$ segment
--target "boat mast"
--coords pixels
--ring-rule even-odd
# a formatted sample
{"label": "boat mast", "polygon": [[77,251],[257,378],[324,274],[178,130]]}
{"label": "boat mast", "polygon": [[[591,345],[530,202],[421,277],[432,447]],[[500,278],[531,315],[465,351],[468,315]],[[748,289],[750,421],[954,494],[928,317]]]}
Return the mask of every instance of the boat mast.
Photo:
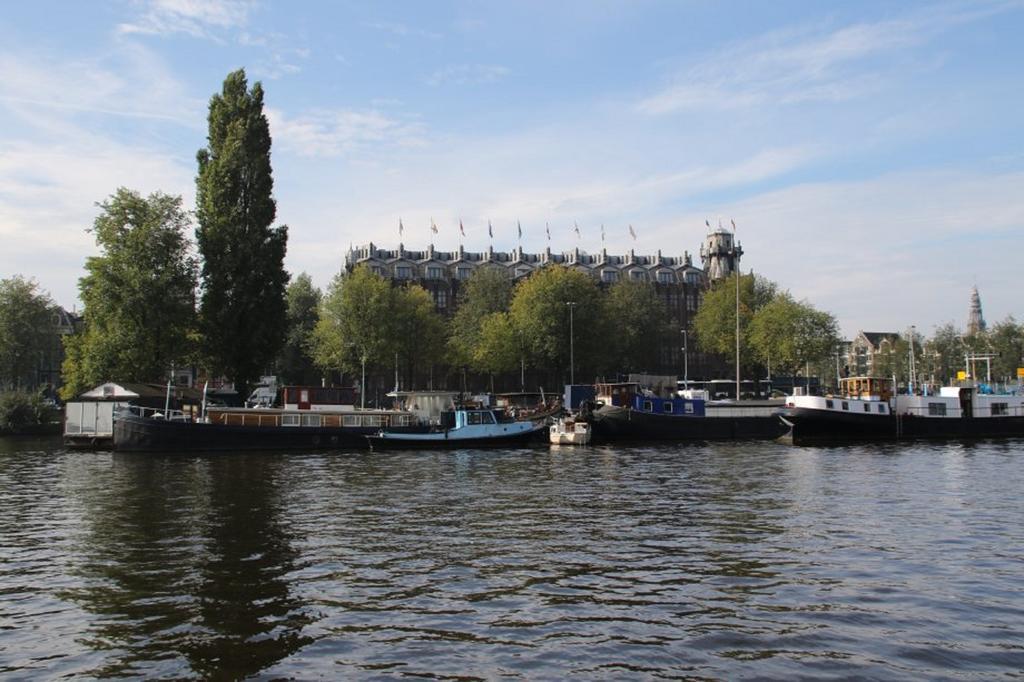
{"label": "boat mast", "polygon": [[736,289],[735,293],[736,305],[735,353],[735,381],[736,385],[735,400],[740,401],[740,385],[741,381],[740,376],[740,274],[738,249],[738,245],[736,241],[736,229],[735,222],[732,220],[733,232],[733,262],[736,279]]}

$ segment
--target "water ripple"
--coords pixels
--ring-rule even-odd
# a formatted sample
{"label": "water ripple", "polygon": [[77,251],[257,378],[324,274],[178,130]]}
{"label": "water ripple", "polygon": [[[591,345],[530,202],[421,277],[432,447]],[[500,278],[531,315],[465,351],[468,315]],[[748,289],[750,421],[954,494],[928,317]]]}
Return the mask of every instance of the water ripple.
{"label": "water ripple", "polygon": [[697,679],[835,677],[960,679],[1019,676],[1024,668],[1024,513],[1017,497],[1024,478],[1022,442],[800,449],[772,444],[425,453],[230,454],[206,457],[149,457],[63,451],[50,441],[0,441],[0,675],[17,677],[106,676],[169,677],[520,679],[600,678]]}

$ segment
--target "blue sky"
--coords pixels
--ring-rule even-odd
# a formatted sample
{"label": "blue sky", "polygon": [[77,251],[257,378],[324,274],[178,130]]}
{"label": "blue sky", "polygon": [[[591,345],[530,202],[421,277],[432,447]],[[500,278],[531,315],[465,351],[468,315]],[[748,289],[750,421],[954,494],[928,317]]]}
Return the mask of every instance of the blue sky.
{"label": "blue sky", "polygon": [[94,245],[87,231],[101,201],[120,187],[181,194],[190,208],[194,200],[195,152],[205,144],[206,104],[230,70],[240,67],[264,85],[271,126],[278,220],[290,226],[288,268],[308,272],[321,287],[339,270],[350,243],[396,247],[401,217],[406,247],[513,249],[520,220],[527,251],[546,248],[544,224],[551,223],[551,249],[676,254],[698,252],[706,227],[735,220],[747,254],[743,264],[838,317],[845,333],[965,323],[970,286],[978,285],[989,322],[1023,314],[1020,289],[1024,247],[1024,2],[1013,1],[875,3],[658,1],[526,2],[249,2],[242,0],[132,0],[106,3],[7,3],[0,20],[0,276],[31,275],[64,306],[77,305],[77,280]]}

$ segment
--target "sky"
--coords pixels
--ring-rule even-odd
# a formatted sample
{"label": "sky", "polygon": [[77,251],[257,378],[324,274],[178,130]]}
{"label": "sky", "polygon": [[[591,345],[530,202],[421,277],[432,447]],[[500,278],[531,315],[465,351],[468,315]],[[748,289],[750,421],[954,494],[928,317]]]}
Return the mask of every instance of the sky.
{"label": "sky", "polygon": [[30,276],[59,303],[80,309],[77,286],[86,257],[98,253],[89,230],[101,202],[120,188],[181,195],[187,208],[194,207],[197,150],[205,146],[207,105],[229,72],[244,67],[251,83],[262,81],[270,126],[278,222],[290,227],[286,267],[326,288],[352,245],[456,250],[523,249],[677,255],[698,253],[709,224],[735,228],[746,253],[741,264],[838,318],[842,332],[917,330],[927,335],[945,322],[965,326],[971,287],[978,286],[988,323],[1024,316],[1021,289],[1024,242],[1024,1],[822,3],[817,1],[605,0],[550,2],[147,0],[84,2],[5,2],[0,22],[0,277]]}

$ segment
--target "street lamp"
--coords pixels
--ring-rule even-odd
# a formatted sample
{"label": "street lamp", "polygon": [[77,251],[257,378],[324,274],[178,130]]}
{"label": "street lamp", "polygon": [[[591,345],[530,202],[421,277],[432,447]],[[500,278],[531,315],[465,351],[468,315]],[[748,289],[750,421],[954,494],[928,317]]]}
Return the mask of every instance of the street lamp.
{"label": "street lamp", "polygon": [[680,329],[684,339],[683,354],[684,352],[684,387],[688,389],[688,329]]}
{"label": "street lamp", "polygon": [[574,309],[577,304],[575,301],[565,302],[569,309],[570,321],[570,384],[575,386],[574,375],[574,342],[573,319],[573,315]]}

